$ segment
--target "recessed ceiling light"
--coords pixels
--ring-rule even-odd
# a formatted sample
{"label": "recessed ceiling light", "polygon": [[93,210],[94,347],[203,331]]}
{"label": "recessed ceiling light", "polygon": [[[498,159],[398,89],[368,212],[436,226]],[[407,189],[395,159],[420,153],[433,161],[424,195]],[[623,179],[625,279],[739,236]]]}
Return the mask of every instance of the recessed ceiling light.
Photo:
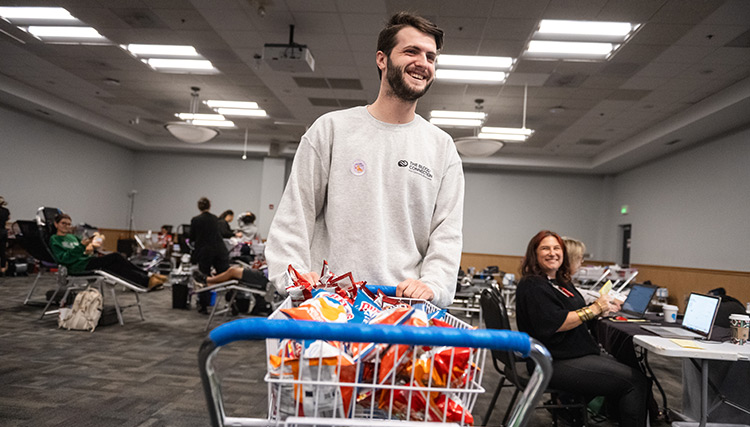
{"label": "recessed ceiling light", "polygon": [[69,42],[73,43],[78,41],[83,42],[109,42],[106,38],[99,34],[97,30],[92,27],[72,26],[30,26],[23,29],[43,41],[50,42]]}
{"label": "recessed ceiling light", "polygon": [[196,71],[209,72],[219,72],[213,66],[210,61],[203,59],[184,59],[162,58],[151,58],[141,60],[155,70],[159,71],[174,72],[192,72]]}
{"label": "recessed ceiling light", "polygon": [[19,21],[36,20],[63,21],[76,21],[78,20],[65,9],[61,7],[0,7],[0,16],[14,24]]}
{"label": "recessed ceiling light", "polygon": [[438,69],[436,72],[436,79],[441,80],[447,80],[466,83],[478,83],[495,84],[504,82],[506,78],[506,73],[501,71],[489,71],[467,70],[443,69]]}
{"label": "recessed ceiling light", "polygon": [[148,44],[130,44],[128,45],[121,45],[122,48],[141,58],[164,57],[202,57],[193,46],[185,45],[170,45]]}
{"label": "recessed ceiling light", "polygon": [[511,69],[514,63],[514,59],[509,57],[489,56],[465,55],[458,55],[442,54],[437,57],[436,67],[440,68],[461,69],[486,69],[500,71],[507,71]]}
{"label": "recessed ceiling light", "polygon": [[558,59],[574,61],[603,61],[608,59],[627,41],[632,37],[642,24],[623,22],[590,21],[552,20],[541,20],[537,31],[533,34],[532,38],[522,56],[531,59]]}
{"label": "recessed ceiling light", "polygon": [[[624,41],[639,25],[626,22],[584,21],[562,20],[541,20],[537,34],[543,37],[538,38],[550,39],[550,35],[559,36],[577,36],[576,39],[580,40],[583,38],[593,36],[596,40],[601,41],[606,38],[613,37],[620,41]],[[559,39],[559,37],[554,38]]]}

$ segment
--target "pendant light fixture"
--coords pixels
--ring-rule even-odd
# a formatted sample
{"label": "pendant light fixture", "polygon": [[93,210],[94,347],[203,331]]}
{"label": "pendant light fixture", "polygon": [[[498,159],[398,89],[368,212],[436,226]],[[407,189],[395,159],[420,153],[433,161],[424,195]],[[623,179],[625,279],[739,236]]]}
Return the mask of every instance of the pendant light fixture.
{"label": "pendant light fixture", "polygon": [[179,121],[166,123],[165,127],[174,137],[183,142],[194,144],[203,143],[207,142],[219,135],[219,131],[211,126],[205,126],[194,123],[194,119],[198,108],[199,102],[198,98],[200,89],[199,87],[191,87],[190,112],[186,121]]}

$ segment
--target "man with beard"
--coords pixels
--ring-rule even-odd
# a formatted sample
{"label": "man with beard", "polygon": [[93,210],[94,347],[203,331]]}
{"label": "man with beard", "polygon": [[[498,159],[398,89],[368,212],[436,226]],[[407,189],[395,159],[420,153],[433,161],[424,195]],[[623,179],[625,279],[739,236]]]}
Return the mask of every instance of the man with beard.
{"label": "man with beard", "polygon": [[436,58],[442,45],[443,33],[435,24],[419,16],[402,12],[393,16],[379,35],[376,62],[380,76],[380,87],[377,99],[369,105],[328,113],[316,120],[301,140],[287,185],[270,230],[265,251],[271,279],[281,294],[285,294],[284,274],[290,264],[312,283],[316,283],[323,260],[327,260],[334,274],[352,272],[355,279],[378,285],[397,285],[397,295],[428,300],[443,308],[452,302],[462,249],[462,222],[464,183],[461,162],[451,137],[415,113],[417,100],[424,95],[434,80]]}

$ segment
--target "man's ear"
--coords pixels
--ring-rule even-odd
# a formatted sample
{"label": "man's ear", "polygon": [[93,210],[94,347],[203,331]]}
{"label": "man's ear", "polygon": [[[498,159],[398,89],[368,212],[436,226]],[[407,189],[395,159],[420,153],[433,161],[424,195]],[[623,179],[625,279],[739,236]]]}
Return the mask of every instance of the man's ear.
{"label": "man's ear", "polygon": [[384,73],[387,67],[387,62],[388,58],[386,54],[382,51],[378,51],[376,54],[376,64],[381,71]]}

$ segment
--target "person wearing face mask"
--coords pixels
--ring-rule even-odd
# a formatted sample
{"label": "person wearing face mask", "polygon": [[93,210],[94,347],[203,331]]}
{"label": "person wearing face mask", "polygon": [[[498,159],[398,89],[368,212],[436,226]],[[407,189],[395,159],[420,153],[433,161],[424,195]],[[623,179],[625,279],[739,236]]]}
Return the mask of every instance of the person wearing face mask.
{"label": "person wearing face mask", "polygon": [[517,287],[516,296],[517,324],[520,331],[525,332],[545,345],[553,357],[553,374],[548,387],[589,397],[604,396],[617,409],[620,427],[646,426],[649,383],[641,371],[623,364],[608,355],[603,354],[587,328],[589,322],[597,317],[619,310],[620,306],[607,295],[602,296],[590,305],[585,305],[584,299],[571,283],[570,272],[570,261],[563,239],[557,234],[547,229],[536,234],[529,242],[522,266],[522,277]]}
{"label": "person wearing face mask", "polygon": [[284,277],[290,264],[310,282],[315,284],[324,259],[335,272],[349,272],[371,284],[396,285],[396,295],[428,300],[443,308],[452,303],[461,254],[464,183],[461,161],[451,136],[415,113],[418,99],[425,94],[434,80],[436,59],[443,43],[443,31],[427,19],[404,11],[393,15],[378,36],[375,63],[381,76],[378,96],[372,104],[329,113],[317,119],[301,139],[287,185],[269,231],[265,253],[271,279],[280,293],[286,294]]}

